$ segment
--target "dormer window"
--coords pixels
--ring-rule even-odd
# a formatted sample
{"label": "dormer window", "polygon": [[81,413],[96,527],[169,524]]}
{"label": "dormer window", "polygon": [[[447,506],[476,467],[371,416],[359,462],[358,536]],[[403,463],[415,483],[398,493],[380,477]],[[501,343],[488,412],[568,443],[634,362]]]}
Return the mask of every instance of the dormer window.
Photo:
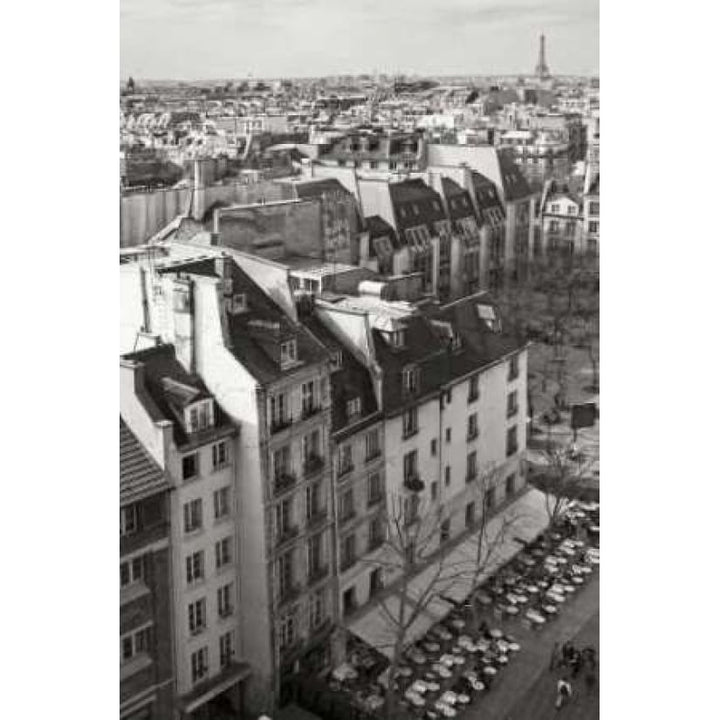
{"label": "dormer window", "polygon": [[346,411],[348,419],[350,419],[360,415],[362,407],[361,404],[361,397],[355,397],[346,403]]}
{"label": "dormer window", "polygon": [[485,322],[489,329],[495,332],[499,332],[501,328],[500,321],[496,314],[495,309],[489,305],[477,304],[477,310],[479,318]]}
{"label": "dormer window", "polygon": [[206,400],[194,404],[186,408],[185,414],[187,433],[195,433],[213,426],[212,401]]}
{"label": "dormer window", "polygon": [[343,363],[343,354],[341,349],[332,353],[330,361],[331,370],[333,371],[341,368]]}
{"label": "dormer window", "polygon": [[232,303],[231,310],[233,314],[237,314],[242,313],[247,311],[247,298],[245,293],[237,293],[232,296]]}
{"label": "dormer window", "polygon": [[295,339],[281,343],[280,348],[280,362],[281,368],[285,368],[297,362],[297,344]]}
{"label": "dormer window", "polygon": [[405,367],[402,372],[402,380],[403,390],[408,393],[416,393],[419,388],[419,368],[415,367]]}

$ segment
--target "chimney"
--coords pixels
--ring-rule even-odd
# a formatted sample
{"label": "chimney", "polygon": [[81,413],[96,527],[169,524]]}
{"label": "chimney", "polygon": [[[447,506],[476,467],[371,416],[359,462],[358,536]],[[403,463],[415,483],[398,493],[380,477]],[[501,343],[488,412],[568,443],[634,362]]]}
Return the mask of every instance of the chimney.
{"label": "chimney", "polygon": [[123,358],[120,358],[120,389],[121,397],[130,397],[136,395],[144,390],[145,376],[144,365],[140,362]]}

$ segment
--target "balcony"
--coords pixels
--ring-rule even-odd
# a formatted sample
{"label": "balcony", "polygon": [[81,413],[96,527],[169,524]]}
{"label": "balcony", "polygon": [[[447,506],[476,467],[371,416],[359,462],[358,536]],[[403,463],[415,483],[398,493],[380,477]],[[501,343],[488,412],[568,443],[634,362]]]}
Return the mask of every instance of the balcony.
{"label": "balcony", "polygon": [[477,479],[478,475],[477,470],[469,472],[466,475],[466,484],[472,483],[473,482]]}
{"label": "balcony", "polygon": [[275,477],[274,484],[275,493],[278,494],[286,491],[295,485],[296,481],[296,476],[291,472],[279,472]]}
{"label": "balcony", "polygon": [[518,448],[517,442],[512,444],[508,445],[506,452],[506,457],[511,457],[517,452]]}
{"label": "balcony", "polygon": [[353,555],[342,559],[340,567],[341,573],[346,571],[355,565],[357,561],[357,556]]}
{"label": "balcony", "polygon": [[288,526],[279,532],[276,537],[276,545],[280,546],[293,539],[298,536],[299,532],[299,528],[296,526]]}
{"label": "balcony", "polygon": [[384,541],[383,537],[370,537],[368,541],[368,550],[367,548],[368,553],[373,551],[377,549],[383,545]]}
{"label": "balcony", "polygon": [[372,453],[367,455],[365,459],[365,463],[367,464],[380,457],[382,454],[381,450],[379,448],[376,450],[372,451]]}
{"label": "balcony", "polygon": [[354,470],[354,463],[348,463],[338,468],[338,479],[342,478],[346,476]]}
{"label": "balcony", "polygon": [[307,405],[303,407],[302,414],[302,418],[305,419],[309,418],[317,414],[322,410],[321,406],[317,403],[313,403]]}
{"label": "balcony", "polygon": [[224,619],[233,615],[234,611],[234,607],[232,606],[226,606],[221,609],[220,609],[218,615],[219,613],[220,618]]}
{"label": "balcony", "polygon": [[507,417],[508,419],[513,417],[517,414],[519,409],[517,405],[510,407],[507,410]]}
{"label": "balcony", "polygon": [[369,496],[368,501],[368,508],[372,507],[380,503],[384,500],[384,493],[378,492],[377,494]]}
{"label": "balcony", "polygon": [[279,598],[279,604],[285,604],[294,600],[300,595],[302,589],[299,583],[294,583],[286,587],[280,589]]}
{"label": "balcony", "polygon": [[402,439],[405,440],[415,435],[420,431],[418,426],[408,428],[403,428],[403,432]]}
{"label": "balcony", "polygon": [[312,514],[308,516],[307,521],[307,527],[312,528],[316,527],[324,523],[327,519],[328,513],[327,508],[314,510]]}
{"label": "balcony", "polygon": [[340,525],[343,525],[350,521],[356,517],[356,512],[354,508],[342,515],[340,519]]}
{"label": "balcony", "polygon": [[270,425],[270,430],[271,434],[275,434],[287,428],[291,425],[293,421],[291,416],[283,417],[272,419]]}
{"label": "balcony", "polygon": [[317,583],[329,575],[329,567],[326,563],[326,565],[310,569],[308,576],[308,586],[313,585]]}
{"label": "balcony", "polygon": [[473,441],[478,438],[479,432],[476,426],[475,428],[468,429],[467,436],[467,441],[469,442]]}
{"label": "balcony", "polygon": [[420,479],[418,475],[407,475],[404,480],[404,487],[412,492],[421,492],[425,487],[424,482]]}
{"label": "balcony", "polygon": [[479,398],[479,391],[475,390],[476,391],[470,391],[469,395],[468,396],[468,404],[472,403],[478,400]]}
{"label": "balcony", "polygon": [[324,459],[320,456],[314,453],[310,453],[304,462],[303,467],[304,475],[307,477],[320,471],[324,466]]}

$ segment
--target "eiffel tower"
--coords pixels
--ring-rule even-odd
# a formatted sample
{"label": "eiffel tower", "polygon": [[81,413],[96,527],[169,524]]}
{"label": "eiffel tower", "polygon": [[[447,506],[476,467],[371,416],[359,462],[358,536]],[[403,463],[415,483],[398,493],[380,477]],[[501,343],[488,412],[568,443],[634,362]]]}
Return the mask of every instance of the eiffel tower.
{"label": "eiffel tower", "polygon": [[544,80],[550,77],[550,72],[546,62],[545,53],[545,38],[544,34],[541,34],[540,39],[540,47],[537,65],[535,68],[535,75],[539,78]]}

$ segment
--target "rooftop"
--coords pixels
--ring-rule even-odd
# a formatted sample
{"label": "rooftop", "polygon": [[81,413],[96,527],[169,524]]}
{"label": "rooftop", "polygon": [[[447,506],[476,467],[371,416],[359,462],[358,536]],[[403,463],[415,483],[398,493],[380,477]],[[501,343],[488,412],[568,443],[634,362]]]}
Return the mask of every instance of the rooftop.
{"label": "rooftop", "polygon": [[167,490],[170,486],[161,468],[149,454],[121,417],[120,422],[120,501],[122,505],[134,502],[162,491]]}

